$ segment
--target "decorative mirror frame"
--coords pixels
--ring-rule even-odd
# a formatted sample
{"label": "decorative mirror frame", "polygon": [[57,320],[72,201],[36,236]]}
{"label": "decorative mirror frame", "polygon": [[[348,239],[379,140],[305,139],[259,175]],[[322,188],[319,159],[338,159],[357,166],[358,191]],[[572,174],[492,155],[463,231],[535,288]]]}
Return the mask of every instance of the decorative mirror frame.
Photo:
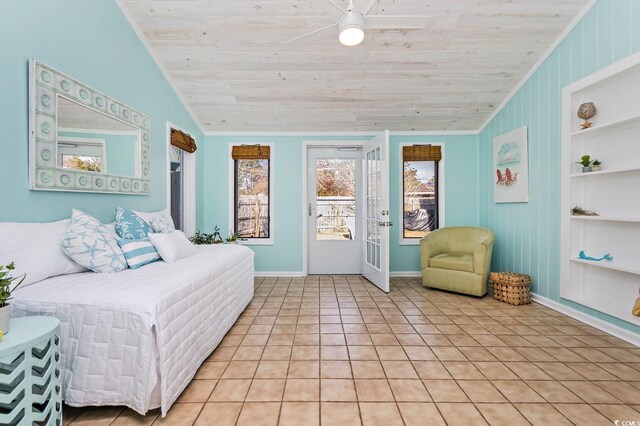
{"label": "decorative mirror frame", "polygon": [[[150,195],[150,161],[151,153],[150,144],[151,138],[149,117],[110,97],[32,58],[30,77],[30,121],[29,158],[30,190],[108,193]],[[57,98],[58,94],[85,107],[134,127],[140,130],[140,176],[132,177],[70,169],[65,169],[57,167]]]}

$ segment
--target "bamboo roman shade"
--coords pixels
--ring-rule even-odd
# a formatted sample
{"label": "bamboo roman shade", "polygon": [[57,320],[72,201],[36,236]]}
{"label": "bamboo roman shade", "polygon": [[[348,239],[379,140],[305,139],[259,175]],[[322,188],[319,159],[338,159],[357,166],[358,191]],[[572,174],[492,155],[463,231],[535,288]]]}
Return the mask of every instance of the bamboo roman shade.
{"label": "bamboo roman shade", "polygon": [[441,152],[441,146],[425,145],[415,145],[411,146],[403,146],[403,161],[440,161],[442,157]]}
{"label": "bamboo roman shade", "polygon": [[235,160],[247,160],[270,159],[270,146],[252,145],[243,145],[239,146],[232,146],[232,158]]}
{"label": "bamboo roman shade", "polygon": [[197,147],[194,138],[187,134],[177,129],[171,128],[171,145],[190,153],[196,152]]}

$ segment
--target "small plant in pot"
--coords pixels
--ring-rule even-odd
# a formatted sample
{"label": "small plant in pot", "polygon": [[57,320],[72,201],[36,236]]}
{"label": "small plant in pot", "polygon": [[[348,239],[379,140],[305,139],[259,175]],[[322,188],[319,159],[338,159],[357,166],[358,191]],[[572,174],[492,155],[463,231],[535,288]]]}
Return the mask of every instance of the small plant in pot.
{"label": "small plant in pot", "polygon": [[601,163],[600,161],[596,159],[597,160],[593,160],[592,165],[592,171],[600,171],[601,169]]}
{"label": "small plant in pot", "polygon": [[20,286],[26,277],[24,274],[18,283],[14,284],[14,282],[20,278],[11,275],[15,268],[13,261],[7,265],[0,265],[0,330],[4,334],[8,333],[10,328],[11,310],[11,305],[8,303],[11,298],[11,294]]}
{"label": "small plant in pot", "polygon": [[582,165],[582,171],[583,173],[590,172],[592,171],[592,167],[593,159],[592,161],[590,155],[583,155],[580,160],[577,163]]}
{"label": "small plant in pot", "polygon": [[191,242],[196,245],[203,245],[218,244],[224,242],[221,236],[219,227],[215,225],[213,233],[205,233],[198,230],[196,232],[190,239]]}
{"label": "small plant in pot", "polygon": [[226,242],[229,244],[237,244],[238,234],[235,232],[231,234],[226,238]]}

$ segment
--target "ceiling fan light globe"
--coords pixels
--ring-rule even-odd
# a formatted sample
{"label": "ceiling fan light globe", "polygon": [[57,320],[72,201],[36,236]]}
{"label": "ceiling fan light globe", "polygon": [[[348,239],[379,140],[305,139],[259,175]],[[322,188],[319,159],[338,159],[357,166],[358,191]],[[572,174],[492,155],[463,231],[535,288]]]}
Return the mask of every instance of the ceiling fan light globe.
{"label": "ceiling fan light globe", "polygon": [[340,43],[346,46],[354,46],[360,44],[364,39],[364,17],[360,12],[349,11],[340,18],[338,23],[339,33],[339,39]]}
{"label": "ceiling fan light globe", "polygon": [[344,45],[349,47],[358,45],[363,41],[364,37],[364,32],[361,28],[355,27],[348,28],[342,29],[339,35],[339,39],[340,43]]}

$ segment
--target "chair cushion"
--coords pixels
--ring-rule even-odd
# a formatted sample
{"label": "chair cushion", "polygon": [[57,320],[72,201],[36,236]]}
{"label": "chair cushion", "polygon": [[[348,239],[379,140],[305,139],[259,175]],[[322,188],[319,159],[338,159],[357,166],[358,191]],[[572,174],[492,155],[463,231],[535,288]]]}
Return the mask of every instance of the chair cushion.
{"label": "chair cushion", "polygon": [[432,267],[444,269],[454,270],[470,272],[474,272],[474,260],[473,255],[464,253],[444,253],[433,257],[429,261],[429,266]]}

